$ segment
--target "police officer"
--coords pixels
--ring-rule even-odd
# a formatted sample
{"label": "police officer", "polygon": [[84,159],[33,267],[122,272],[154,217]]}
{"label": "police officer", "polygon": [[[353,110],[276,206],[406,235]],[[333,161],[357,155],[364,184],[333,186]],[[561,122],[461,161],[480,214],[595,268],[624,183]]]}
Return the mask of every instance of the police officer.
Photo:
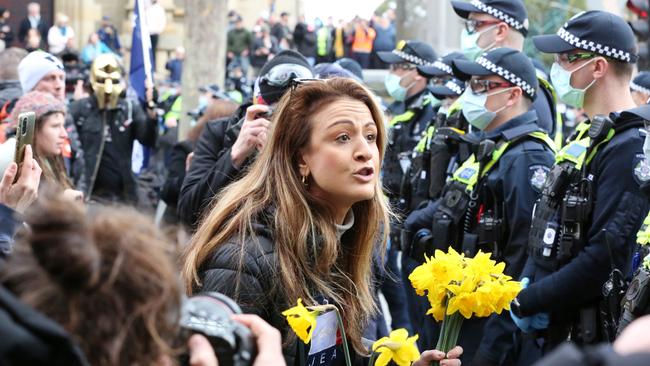
{"label": "police officer", "polygon": [[[476,143],[475,153],[462,163],[445,186],[440,199],[427,206],[418,219],[431,223],[431,239],[412,246],[411,255],[415,257],[433,253],[435,249],[447,250],[449,245],[469,256],[473,256],[480,250],[492,253],[493,259],[506,262],[506,273],[514,277],[519,275],[525,262],[528,231],[532,209],[554,156],[554,142],[537,126],[537,114],[529,109],[537,95],[537,80],[534,66],[522,52],[509,48],[497,48],[484,53],[473,62],[458,60],[453,61],[454,74],[470,83],[463,95],[462,114],[477,131],[467,135],[466,139]],[[499,364],[512,348],[512,330],[515,326],[506,314],[485,319],[476,318],[464,321],[459,344],[464,348],[463,361],[473,365]],[[434,337],[425,341],[426,348],[432,348],[438,335],[434,332]],[[407,220],[406,226],[417,224]]]}
{"label": "police officer", "polygon": [[644,71],[638,74],[630,83],[630,87],[633,98],[637,106],[641,106],[647,104],[650,97],[650,72]]}
{"label": "police officer", "polygon": [[383,170],[383,184],[391,201],[402,212],[409,210],[404,203],[399,204],[398,200],[400,185],[411,152],[434,116],[439,103],[431,94],[427,87],[428,79],[417,72],[417,66],[429,65],[436,61],[436,54],[432,47],[422,41],[400,41],[395,49],[390,52],[378,52],[378,57],[384,62],[390,65],[389,71],[385,79],[385,88],[394,101],[388,108],[393,116],[389,124],[389,145],[386,152]]}
{"label": "police officer", "polygon": [[[633,256],[631,269],[633,277],[621,304],[620,315],[617,326],[617,340],[621,332],[633,321],[641,316],[650,314],[650,216],[649,212],[644,220],[640,229],[636,236],[637,247]],[[643,106],[624,112],[634,114],[647,121],[650,120],[650,105],[644,104]],[[646,134],[643,147],[644,159],[649,162],[650,156],[650,125],[646,124]],[[641,190],[646,198],[650,198],[650,181],[641,184]],[[645,164],[644,168],[650,170],[650,165]]]}
{"label": "police officer", "polygon": [[[602,11],[587,11],[574,16],[554,34],[534,37],[534,44],[540,51],[557,54],[551,70],[551,79],[561,99],[569,105],[578,108],[582,107],[592,121],[578,126],[574,137],[559,153],[544,185],[543,192],[536,206],[529,238],[529,258],[523,274],[525,286],[511,305],[511,314],[516,323],[534,341],[523,341],[521,364],[531,364],[541,352],[552,348],[570,336],[573,341],[584,344],[612,339],[612,324],[606,319],[616,317],[606,305],[608,300],[617,301],[604,292],[603,285],[613,273],[629,274],[636,233],[648,209],[647,199],[640,193],[640,184],[650,180],[650,171],[642,149],[644,136],[643,119],[634,114],[620,112],[636,107],[628,86],[637,59],[635,37],[629,25],[618,16]],[[540,343],[539,336],[543,339],[542,348],[536,346]]]}
{"label": "police officer", "polygon": [[[529,22],[526,9],[522,0],[473,0],[469,2],[456,0],[451,2],[453,8],[457,15],[466,20],[465,28],[461,34],[461,49],[469,59],[473,60],[484,51],[498,47],[509,47],[523,52],[524,41],[529,29]],[[537,93],[540,97],[534,102],[534,108],[537,112],[539,125],[553,137],[558,145],[562,142],[562,120],[556,109],[557,100],[552,87],[544,78],[537,78],[540,89]]]}
{"label": "police officer", "polygon": [[428,125],[413,150],[410,157],[410,164],[402,180],[400,188],[400,197],[408,211],[418,208],[425,200],[437,198],[439,191],[430,185],[443,185],[446,177],[445,171],[449,160],[449,148],[445,145],[443,150],[447,153],[442,157],[437,148],[431,149],[437,134],[442,128],[447,126],[447,112],[452,104],[461,96],[465,88],[464,81],[454,78],[451,68],[452,61],[456,59],[466,59],[461,52],[452,52],[438,59],[431,65],[417,66],[417,72],[421,75],[430,80],[428,88],[434,99],[434,105],[438,105],[435,117],[430,120]]}
{"label": "police officer", "polygon": [[[390,52],[377,52],[377,56],[385,63],[389,64],[389,71],[385,79],[385,88],[394,101],[388,108],[393,117],[389,123],[388,144],[385,155],[383,169],[383,186],[391,204],[399,214],[407,214],[410,209],[409,204],[403,199],[407,196],[405,192],[400,192],[400,186],[410,163],[410,154],[433,118],[439,105],[439,101],[432,96],[427,87],[428,79],[417,72],[416,66],[431,65],[436,59],[436,54],[432,47],[423,42],[410,40],[399,42],[394,50]],[[399,222],[393,222],[391,230],[390,245],[386,261],[386,268],[396,279],[390,296],[392,304],[389,305],[394,315],[396,308],[406,312],[406,293],[399,274],[399,269],[397,261],[400,244],[400,226]],[[408,315],[403,313],[397,317],[408,322]]]}
{"label": "police officer", "polygon": [[[441,105],[436,116],[430,123],[425,132],[411,154],[411,165],[407,171],[400,190],[403,194],[400,198],[409,203],[408,207],[414,210],[428,201],[437,199],[446,181],[449,162],[457,153],[456,143],[461,141],[457,138],[466,131],[466,122],[460,115],[460,111],[454,103],[462,94],[465,89],[465,82],[453,77],[452,64],[453,60],[458,59],[467,60],[461,52],[452,52],[436,60],[432,65],[417,67],[418,73],[431,80],[429,89],[436,99],[441,101]],[[412,326],[422,339],[424,332],[431,332],[427,325],[422,326],[422,311],[426,311],[428,304],[427,299],[417,295],[412,287],[405,285],[406,297]],[[420,264],[423,258],[411,258],[409,254],[412,241],[412,234],[423,228],[430,228],[431,224],[428,222],[420,227],[409,227],[409,230],[401,230],[402,256],[402,276],[404,283],[409,283],[408,277],[413,269]],[[452,110],[453,117],[446,115]]]}

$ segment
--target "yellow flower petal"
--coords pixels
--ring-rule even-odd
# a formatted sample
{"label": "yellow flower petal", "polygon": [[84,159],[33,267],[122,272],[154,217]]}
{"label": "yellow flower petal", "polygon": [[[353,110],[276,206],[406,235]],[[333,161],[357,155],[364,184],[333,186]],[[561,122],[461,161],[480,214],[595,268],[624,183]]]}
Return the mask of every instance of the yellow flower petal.
{"label": "yellow flower petal", "polygon": [[309,311],[302,303],[302,299],[299,298],[296,306],[284,311],[282,314],[286,319],[292,329],[301,340],[306,344],[310,342],[316,325],[317,311]]}
{"label": "yellow flower petal", "polygon": [[380,353],[374,365],[381,366],[387,365],[391,360],[400,366],[409,366],[413,362],[419,359],[420,354],[415,343],[419,336],[408,337],[408,332],[403,328],[392,331],[388,337],[384,337],[373,344],[372,349]]}
{"label": "yellow flower petal", "polygon": [[376,360],[374,366],[386,366],[392,360],[393,356],[393,352],[389,349],[384,347],[380,349],[380,353],[381,352],[379,356]]}

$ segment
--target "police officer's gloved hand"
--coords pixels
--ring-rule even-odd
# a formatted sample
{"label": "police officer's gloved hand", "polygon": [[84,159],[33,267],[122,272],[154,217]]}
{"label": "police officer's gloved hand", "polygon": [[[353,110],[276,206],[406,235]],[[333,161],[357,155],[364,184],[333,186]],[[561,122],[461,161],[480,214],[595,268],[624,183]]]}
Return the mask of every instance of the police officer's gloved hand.
{"label": "police officer's gloved hand", "polygon": [[[546,313],[539,313],[531,316],[525,317],[520,317],[514,314],[511,308],[510,313],[511,317],[516,325],[525,333],[530,333],[536,330],[540,330],[548,328],[549,322],[549,315]],[[522,286],[522,290],[528,287],[530,280],[526,277],[521,280]]]}

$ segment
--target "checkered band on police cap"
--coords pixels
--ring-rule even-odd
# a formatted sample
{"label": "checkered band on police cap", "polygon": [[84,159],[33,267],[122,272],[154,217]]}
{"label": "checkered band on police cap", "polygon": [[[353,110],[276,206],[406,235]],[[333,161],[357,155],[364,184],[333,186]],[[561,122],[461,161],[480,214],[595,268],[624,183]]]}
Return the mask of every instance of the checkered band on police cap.
{"label": "checkered band on police cap", "polygon": [[434,64],[421,58],[415,55],[410,54],[396,49],[395,48],[392,52],[392,53],[400,57],[406,61],[410,63],[411,63],[422,66],[431,66]]}
{"label": "checkered band on police cap", "polygon": [[501,20],[517,30],[521,31],[522,29],[527,30],[529,29],[528,19],[525,19],[523,23],[519,21],[511,16],[498,9],[491,6],[485,4],[478,0],[472,0],[470,3],[478,9]]}
{"label": "checkered band on police cap", "polygon": [[534,97],[536,90],[527,82],[515,74],[504,68],[493,63],[493,62],[482,56],[475,61],[475,62],[493,73],[498,75],[515,85],[522,88],[523,91],[532,98]]}
{"label": "checkered band on police cap", "polygon": [[632,62],[632,57],[630,53],[613,47],[603,45],[597,42],[581,39],[565,29],[569,25],[566,22],[556,33],[561,39],[575,47],[600,54],[600,55],[626,62]]}
{"label": "checkered band on police cap", "polygon": [[637,91],[642,93],[650,95],[650,89],[647,88],[640,85],[636,83],[632,80],[630,83],[630,89],[634,90],[632,91]]}
{"label": "checkered band on police cap", "polygon": [[449,80],[443,85],[458,95],[462,95],[464,91],[463,88],[462,88],[452,80]]}
{"label": "checkered band on police cap", "polygon": [[436,68],[448,74],[452,75],[453,73],[452,68],[448,65],[438,60],[437,60],[431,65]]}

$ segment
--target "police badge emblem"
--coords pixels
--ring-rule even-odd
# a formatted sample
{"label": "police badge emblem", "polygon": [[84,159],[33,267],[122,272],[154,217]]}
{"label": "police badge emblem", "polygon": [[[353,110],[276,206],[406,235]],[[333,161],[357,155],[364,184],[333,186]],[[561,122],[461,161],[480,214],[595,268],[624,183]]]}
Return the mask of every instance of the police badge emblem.
{"label": "police badge emblem", "polygon": [[530,178],[530,183],[534,190],[538,192],[541,192],[544,186],[549,168],[541,165],[536,165],[529,168],[530,172],[529,174]]}
{"label": "police badge emblem", "polygon": [[646,160],[645,157],[641,158],[640,158],[636,164],[634,169],[634,173],[635,177],[639,183],[644,183],[649,181],[650,179],[650,164],[647,159]]}

